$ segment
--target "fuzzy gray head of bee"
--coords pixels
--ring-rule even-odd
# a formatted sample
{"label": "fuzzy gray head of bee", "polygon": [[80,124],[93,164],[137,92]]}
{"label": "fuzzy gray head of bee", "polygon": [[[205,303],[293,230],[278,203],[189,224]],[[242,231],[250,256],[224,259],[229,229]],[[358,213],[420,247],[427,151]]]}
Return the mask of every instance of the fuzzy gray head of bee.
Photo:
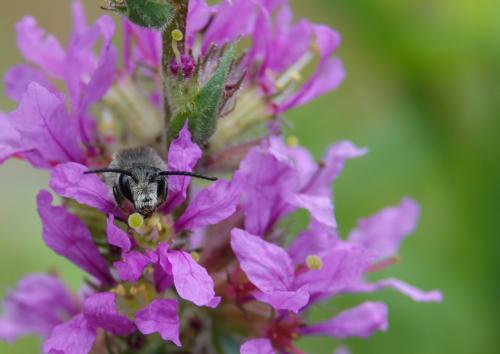
{"label": "fuzzy gray head of bee", "polygon": [[123,151],[118,153],[113,156],[113,160],[107,168],[88,170],[84,174],[94,174],[103,173],[105,181],[112,191],[117,205],[123,210],[127,210],[127,203],[135,211],[146,217],[150,216],[154,212],[166,201],[168,193],[168,182],[167,180],[169,176],[190,176],[213,181],[218,179],[185,171],[166,171],[166,166],[162,159],[150,148],[138,148]]}

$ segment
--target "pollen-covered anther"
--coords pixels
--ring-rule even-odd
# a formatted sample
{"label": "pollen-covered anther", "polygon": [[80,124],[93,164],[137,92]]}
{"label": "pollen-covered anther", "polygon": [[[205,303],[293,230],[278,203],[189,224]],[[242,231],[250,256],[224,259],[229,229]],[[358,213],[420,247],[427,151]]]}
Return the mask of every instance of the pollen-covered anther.
{"label": "pollen-covered anther", "polygon": [[128,218],[128,224],[131,228],[135,229],[139,229],[144,223],[144,218],[141,214],[137,213],[132,213]]}
{"label": "pollen-covered anther", "polygon": [[289,147],[297,147],[299,145],[299,141],[297,137],[295,135],[291,135],[286,138],[286,142]]}
{"label": "pollen-covered anther", "polygon": [[173,31],[172,29],[171,35],[173,40],[178,42],[183,40],[184,36],[182,32],[178,29],[174,29]]}
{"label": "pollen-covered anther", "polygon": [[309,270],[320,270],[323,266],[323,262],[319,256],[315,255],[309,255],[306,259],[306,264]]}
{"label": "pollen-covered anther", "polygon": [[301,81],[302,77],[303,76],[299,73],[301,72],[296,71],[292,71],[290,74],[290,78],[295,81]]}
{"label": "pollen-covered anther", "polygon": [[200,260],[200,254],[197,252],[196,251],[192,251],[191,253],[190,251],[190,254],[194,261],[195,260],[197,262],[201,261]]}

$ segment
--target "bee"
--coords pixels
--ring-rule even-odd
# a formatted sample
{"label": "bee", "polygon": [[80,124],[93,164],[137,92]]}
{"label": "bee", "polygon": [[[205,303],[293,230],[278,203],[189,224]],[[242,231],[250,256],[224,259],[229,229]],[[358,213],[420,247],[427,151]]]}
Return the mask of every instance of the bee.
{"label": "bee", "polygon": [[112,191],[115,200],[118,207],[125,210],[124,206],[128,203],[132,206],[134,210],[143,216],[148,217],[166,201],[168,193],[168,186],[167,177],[172,176],[189,176],[214,181],[218,178],[201,175],[185,171],[167,171],[167,167],[165,163],[157,153],[150,147],[139,147],[118,152],[113,155],[112,161],[107,168],[86,170],[83,174],[98,174],[103,173],[103,179]]}

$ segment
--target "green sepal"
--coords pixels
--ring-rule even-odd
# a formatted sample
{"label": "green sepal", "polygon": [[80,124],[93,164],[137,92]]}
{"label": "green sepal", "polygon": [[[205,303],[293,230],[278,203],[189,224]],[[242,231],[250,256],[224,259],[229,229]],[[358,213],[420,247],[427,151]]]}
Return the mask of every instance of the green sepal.
{"label": "green sepal", "polygon": [[124,6],[116,6],[116,10],[125,15],[133,23],[143,27],[160,29],[169,25],[174,18],[175,14],[175,8],[165,0],[124,0]]}
{"label": "green sepal", "polygon": [[168,133],[170,141],[176,136],[185,124],[186,118],[188,121],[188,126],[194,142],[201,146],[205,145],[216,130],[219,110],[221,101],[224,93],[226,81],[231,65],[235,51],[235,45],[231,45],[224,53],[217,69],[213,75],[207,82],[194,96],[191,102],[187,103],[174,117],[169,127]]}

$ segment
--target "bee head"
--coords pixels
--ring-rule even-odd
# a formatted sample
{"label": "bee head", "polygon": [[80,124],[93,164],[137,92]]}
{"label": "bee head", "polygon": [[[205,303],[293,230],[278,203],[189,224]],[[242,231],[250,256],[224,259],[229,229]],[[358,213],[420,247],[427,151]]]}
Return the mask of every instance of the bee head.
{"label": "bee head", "polygon": [[85,174],[98,173],[116,173],[117,176],[113,185],[113,193],[118,206],[122,206],[122,203],[126,200],[132,204],[134,210],[145,217],[149,216],[157,210],[167,199],[168,189],[167,177],[176,175],[179,176],[190,176],[209,180],[213,181],[218,179],[184,171],[162,171],[158,168],[147,166],[138,166],[127,170],[108,168],[86,171]]}

